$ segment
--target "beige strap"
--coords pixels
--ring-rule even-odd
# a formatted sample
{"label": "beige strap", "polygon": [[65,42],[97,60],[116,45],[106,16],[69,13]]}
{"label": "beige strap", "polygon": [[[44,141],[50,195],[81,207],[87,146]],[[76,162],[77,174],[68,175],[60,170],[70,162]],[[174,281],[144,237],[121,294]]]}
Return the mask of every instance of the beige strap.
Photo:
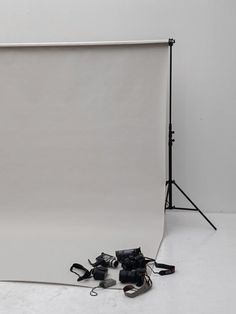
{"label": "beige strap", "polygon": [[151,289],[152,285],[152,282],[149,276],[145,276],[144,282],[142,286],[139,288],[136,287],[132,285],[127,285],[123,288],[124,294],[128,297],[133,298],[138,296],[146,292]]}

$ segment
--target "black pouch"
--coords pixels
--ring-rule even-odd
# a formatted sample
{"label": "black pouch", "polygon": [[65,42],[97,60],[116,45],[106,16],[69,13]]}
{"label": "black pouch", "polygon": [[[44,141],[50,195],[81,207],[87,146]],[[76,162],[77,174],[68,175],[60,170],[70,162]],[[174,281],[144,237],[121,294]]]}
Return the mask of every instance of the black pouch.
{"label": "black pouch", "polygon": [[107,268],[102,266],[97,266],[99,267],[94,267],[96,268],[92,269],[91,274],[92,274],[94,279],[97,280],[104,280],[107,275],[108,271],[108,269]]}

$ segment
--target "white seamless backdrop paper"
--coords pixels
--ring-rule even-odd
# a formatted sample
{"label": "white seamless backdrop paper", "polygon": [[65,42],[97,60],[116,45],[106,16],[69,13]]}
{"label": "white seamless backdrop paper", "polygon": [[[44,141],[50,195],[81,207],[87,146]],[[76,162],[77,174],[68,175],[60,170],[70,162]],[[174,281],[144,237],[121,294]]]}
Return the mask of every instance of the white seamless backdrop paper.
{"label": "white seamless backdrop paper", "polygon": [[[165,181],[166,116],[169,49],[167,42],[163,42],[58,44],[33,45],[1,45],[0,50],[0,245],[0,280],[44,282],[67,284],[77,284],[77,277],[68,270],[75,261],[89,268],[87,258],[93,259],[103,251],[114,255],[115,250],[141,246],[145,255],[152,257],[156,256],[163,234]],[[90,286],[98,285],[92,279],[81,283]],[[118,271],[112,277],[117,277]]]}

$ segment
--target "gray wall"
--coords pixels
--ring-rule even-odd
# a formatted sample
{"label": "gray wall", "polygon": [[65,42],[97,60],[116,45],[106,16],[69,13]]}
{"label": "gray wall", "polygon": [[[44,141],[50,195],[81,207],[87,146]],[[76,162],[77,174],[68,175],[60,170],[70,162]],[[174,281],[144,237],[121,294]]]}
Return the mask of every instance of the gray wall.
{"label": "gray wall", "polygon": [[[231,0],[226,1],[220,0],[161,0],[102,0],[98,1],[86,0],[1,0],[0,5],[0,42],[31,41],[72,41],[95,40],[149,39],[175,37],[176,41],[174,49],[174,125],[176,132],[176,141],[174,152],[175,179],[205,211],[232,212],[236,211],[234,203],[234,187],[236,179],[235,154],[236,150],[235,131],[236,101],[234,72],[236,68],[236,50],[235,37],[236,21],[235,17],[236,9],[236,2]],[[180,204],[181,199],[177,194],[176,198]]]}

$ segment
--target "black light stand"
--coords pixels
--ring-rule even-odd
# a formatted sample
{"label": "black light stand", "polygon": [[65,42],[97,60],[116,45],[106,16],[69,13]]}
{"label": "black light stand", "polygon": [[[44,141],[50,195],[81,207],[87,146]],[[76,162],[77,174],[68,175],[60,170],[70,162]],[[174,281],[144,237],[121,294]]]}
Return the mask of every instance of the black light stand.
{"label": "black light stand", "polygon": [[[169,39],[170,55],[170,68],[169,89],[169,122],[168,143],[168,177],[169,175],[168,181],[166,181],[167,190],[166,194],[165,205],[165,209],[171,210],[174,209],[179,210],[183,210],[198,211],[204,218],[214,229],[214,230],[218,230],[217,229],[214,225],[206,216],[195,204],[180,187],[173,178],[172,167],[172,149],[173,143],[175,140],[173,138],[173,134],[175,133],[172,128],[172,48],[175,41],[174,39]],[[176,207],[173,203],[173,186],[175,186],[190,203],[194,207],[192,208]]]}

